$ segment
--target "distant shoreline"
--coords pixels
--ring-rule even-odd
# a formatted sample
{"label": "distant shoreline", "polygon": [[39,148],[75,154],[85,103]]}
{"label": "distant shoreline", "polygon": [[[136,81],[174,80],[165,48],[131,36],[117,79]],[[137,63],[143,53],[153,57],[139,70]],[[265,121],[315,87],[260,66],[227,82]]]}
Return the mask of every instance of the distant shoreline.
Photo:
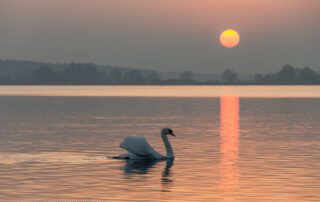
{"label": "distant shoreline", "polygon": [[311,84],[298,84],[300,83],[292,84],[288,84],[280,83],[270,84],[258,83],[260,84],[254,83],[213,83],[215,84],[207,83],[190,83],[170,84],[95,84],[86,83],[78,84],[67,83],[55,84],[46,83],[40,84],[34,84],[30,83],[26,84],[15,83],[13,84],[0,84],[0,86],[316,86],[320,85],[320,83]]}
{"label": "distant shoreline", "polygon": [[273,98],[277,97],[286,98],[290,97],[313,98],[320,98],[320,86],[318,85],[299,86],[287,85],[288,86],[282,85],[274,86],[268,85],[245,86],[227,85],[215,85],[217,86],[209,85],[179,85],[181,86],[175,85],[160,85],[156,86],[146,85],[129,85],[125,86],[115,85],[99,85],[101,86],[93,85],[66,85],[62,86],[54,85],[49,86],[41,85],[43,86],[37,85],[8,85],[6,86],[0,86],[0,97],[5,96],[40,96],[49,97],[53,96],[82,97],[179,97],[205,98],[212,97],[231,96],[253,98],[259,98],[264,97]]}
{"label": "distant shoreline", "polygon": [[108,86],[135,85],[153,85],[157,86],[166,85],[170,85],[174,86],[181,85],[210,85],[214,86],[229,85],[282,85],[320,85],[320,71],[307,67],[294,67],[291,65],[284,65],[279,71],[266,74],[256,74],[246,78],[241,77],[237,72],[231,69],[227,69],[218,76],[208,74],[204,80],[197,77],[198,74],[190,71],[183,71],[178,74],[165,75],[159,71],[127,68],[108,66],[100,66],[93,63],[50,64],[44,63],[9,60],[0,60],[0,85],[104,85]]}

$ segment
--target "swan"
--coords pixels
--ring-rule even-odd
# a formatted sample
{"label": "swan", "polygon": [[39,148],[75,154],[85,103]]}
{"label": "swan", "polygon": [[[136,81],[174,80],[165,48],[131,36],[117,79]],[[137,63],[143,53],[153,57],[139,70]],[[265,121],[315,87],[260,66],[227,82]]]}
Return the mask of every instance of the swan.
{"label": "swan", "polygon": [[134,136],[126,137],[120,145],[120,149],[121,147],[129,152],[115,157],[113,158],[122,159],[170,159],[174,158],[174,155],[172,147],[170,143],[167,135],[175,136],[172,129],[168,128],[163,128],[161,131],[161,135],[166,151],[166,156],[164,156],[159,153],[152,148],[144,137],[140,136]]}

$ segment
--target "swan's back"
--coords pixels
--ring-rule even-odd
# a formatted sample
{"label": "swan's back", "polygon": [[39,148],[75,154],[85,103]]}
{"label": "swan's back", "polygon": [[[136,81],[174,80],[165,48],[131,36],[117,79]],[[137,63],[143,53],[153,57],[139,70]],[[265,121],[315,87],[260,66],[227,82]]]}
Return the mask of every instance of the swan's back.
{"label": "swan's back", "polygon": [[144,137],[140,136],[131,136],[126,138],[123,141],[120,145],[121,148],[125,149],[129,152],[139,157],[144,158],[148,158],[153,159],[151,158],[158,159],[164,157],[161,155],[152,148]]}

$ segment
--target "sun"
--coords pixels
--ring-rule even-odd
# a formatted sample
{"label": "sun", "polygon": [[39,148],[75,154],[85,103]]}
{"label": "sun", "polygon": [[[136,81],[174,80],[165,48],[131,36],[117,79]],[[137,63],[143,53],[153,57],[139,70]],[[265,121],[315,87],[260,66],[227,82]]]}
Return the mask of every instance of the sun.
{"label": "sun", "polygon": [[240,36],[238,32],[232,29],[227,29],[222,32],[220,36],[220,42],[224,47],[229,48],[233,48],[239,45],[240,41]]}

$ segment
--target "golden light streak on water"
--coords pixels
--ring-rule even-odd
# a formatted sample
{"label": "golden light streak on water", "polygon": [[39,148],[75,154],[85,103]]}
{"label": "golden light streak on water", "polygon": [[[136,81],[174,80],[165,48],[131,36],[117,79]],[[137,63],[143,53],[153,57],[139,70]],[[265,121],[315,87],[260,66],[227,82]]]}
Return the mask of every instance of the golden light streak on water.
{"label": "golden light streak on water", "polygon": [[231,194],[237,190],[239,181],[238,176],[238,172],[237,161],[239,157],[239,97],[234,97],[222,96],[220,99],[220,133],[221,143],[220,150],[221,154],[220,167],[221,178],[220,187],[221,192],[225,195],[225,201],[231,201],[235,198]]}

